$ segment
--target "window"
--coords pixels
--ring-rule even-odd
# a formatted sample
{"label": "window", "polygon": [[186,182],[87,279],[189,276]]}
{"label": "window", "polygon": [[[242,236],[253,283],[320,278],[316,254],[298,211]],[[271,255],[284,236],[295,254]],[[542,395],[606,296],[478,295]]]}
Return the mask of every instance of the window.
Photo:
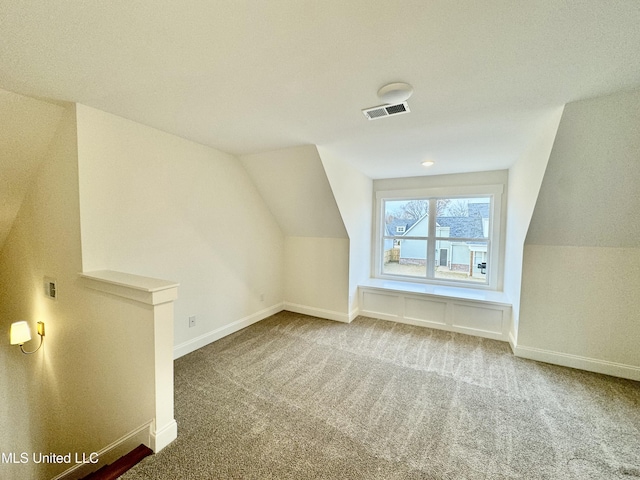
{"label": "window", "polygon": [[376,276],[393,279],[492,288],[496,288],[498,266],[499,222],[502,186],[490,186],[411,191],[377,192],[378,208],[376,263]]}

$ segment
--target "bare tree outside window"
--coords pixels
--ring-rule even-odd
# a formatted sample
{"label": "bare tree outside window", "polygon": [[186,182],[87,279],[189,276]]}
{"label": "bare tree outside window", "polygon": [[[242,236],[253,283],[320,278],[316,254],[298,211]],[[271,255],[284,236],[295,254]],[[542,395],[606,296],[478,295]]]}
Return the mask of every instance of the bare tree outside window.
{"label": "bare tree outside window", "polygon": [[452,201],[448,206],[448,216],[455,217],[469,217],[468,200],[462,200],[458,199]]}
{"label": "bare tree outside window", "polygon": [[[428,214],[429,208],[429,201],[425,199],[426,200],[411,200],[405,203],[401,208],[401,209],[395,212],[396,217],[411,220],[418,220]],[[450,199],[438,199],[436,205],[436,213],[438,216],[443,214],[451,201]]]}
{"label": "bare tree outside window", "polygon": [[402,218],[417,220],[421,218],[428,213],[428,208],[429,204],[428,200],[411,200],[405,204],[402,208]]}

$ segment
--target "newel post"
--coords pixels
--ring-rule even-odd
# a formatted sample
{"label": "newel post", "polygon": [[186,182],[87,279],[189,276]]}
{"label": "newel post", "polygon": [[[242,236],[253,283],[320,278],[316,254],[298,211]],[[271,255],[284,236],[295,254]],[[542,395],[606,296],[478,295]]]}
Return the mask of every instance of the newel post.
{"label": "newel post", "polygon": [[173,303],[177,298],[177,288],[179,284],[175,282],[106,270],[79,274],[87,287],[138,302],[151,306],[153,323],[154,357],[154,414],[150,428],[149,446],[154,452],[158,452],[177,438],[177,424],[174,418],[174,385],[173,362]]}

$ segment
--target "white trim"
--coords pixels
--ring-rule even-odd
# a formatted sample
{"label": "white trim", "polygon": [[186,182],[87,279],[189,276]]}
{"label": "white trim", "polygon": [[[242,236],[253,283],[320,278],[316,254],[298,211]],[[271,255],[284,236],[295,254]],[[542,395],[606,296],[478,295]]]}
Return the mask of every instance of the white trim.
{"label": "white trim", "polygon": [[[403,280],[409,282],[457,286],[478,289],[498,290],[503,281],[504,258],[500,254],[505,241],[505,233],[502,227],[502,209],[504,185],[494,184],[495,185],[456,186],[400,190],[379,190],[375,192],[376,199],[373,232],[372,264],[373,268],[372,275],[376,278],[392,280]],[[382,270],[383,247],[386,236],[384,213],[382,206],[384,200],[403,200],[419,198],[429,198],[430,211],[434,211],[434,206],[437,198],[450,197],[475,197],[479,196],[491,196],[491,214],[488,227],[489,234],[486,240],[488,245],[487,258],[490,265],[486,278],[486,282],[479,283],[432,278],[429,272],[435,272],[435,241],[426,243],[431,254],[427,254],[426,277],[405,277],[400,275],[384,274]],[[429,231],[433,234],[423,238],[427,240],[435,240],[435,218],[432,214],[429,218]],[[411,231],[421,220],[420,218],[405,234]]]}
{"label": "white trim", "polygon": [[[150,440],[150,429],[153,422],[149,421],[121,437],[97,452],[99,460],[96,464],[87,464],[79,463],[69,468],[52,479],[53,480],[60,480],[68,478],[82,478],[97,470],[103,466],[109,464],[133,450],[142,443],[149,446]],[[90,455],[91,451],[84,454]]]}
{"label": "white trim", "polygon": [[500,184],[494,184],[492,185],[452,186],[442,187],[437,187],[401,190],[380,190],[376,191],[376,199],[386,198],[409,199],[422,196],[470,196],[485,194],[501,195],[504,191],[504,185]]}
{"label": "white trim", "polygon": [[85,286],[92,289],[151,305],[156,305],[173,301],[177,298],[177,289],[179,283],[165,280],[108,270],[99,270],[101,271],[85,272],[78,274],[83,280]]}
{"label": "white trim", "polygon": [[359,290],[366,289],[377,289],[381,291],[396,292],[400,293],[424,295],[476,302],[508,307],[512,305],[507,295],[503,292],[499,292],[491,290],[485,290],[455,286],[438,285],[413,282],[406,282],[397,280],[390,280],[371,278],[364,281],[359,284]]}
{"label": "white trim", "polygon": [[185,355],[205,346],[219,339],[236,332],[255,323],[279,312],[284,309],[284,303],[279,303],[219,328],[201,335],[197,337],[174,346],[173,352],[174,360]]}
{"label": "white trim", "polygon": [[294,312],[345,323],[349,323],[359,315],[359,308],[352,310],[349,314],[286,302],[282,302],[248,316],[212,331],[206,333],[195,338],[174,346],[174,359],[179,358],[226,336],[236,332],[281,311],[286,310]]}
{"label": "white trim", "polygon": [[160,451],[172,442],[177,438],[177,422],[173,420],[159,430],[155,431],[155,426],[152,424],[149,439],[149,447],[156,453]]}
{"label": "white trim", "polygon": [[514,354],[515,355],[516,350],[517,346],[517,342],[514,336],[514,333],[512,329],[510,329],[508,336],[508,340],[512,351]]}
{"label": "white trim", "polygon": [[640,381],[640,367],[575,355],[530,347],[520,346],[515,345],[514,354],[519,357],[562,366],[594,372],[637,381]]}
{"label": "white trim", "polygon": [[[512,308],[510,304],[504,302],[504,295],[497,292],[474,292],[470,289],[454,289],[443,287],[421,285],[415,285],[410,289],[405,290],[400,282],[385,282],[372,278],[368,283],[359,285],[360,315],[401,323],[460,333],[503,341],[508,341],[508,331]],[[428,304],[439,304],[444,308],[440,312],[429,314],[430,318],[415,318],[407,309],[408,304],[415,304],[416,300],[423,303],[425,309],[429,308]],[[464,310],[473,309],[481,318],[470,325],[465,318],[465,314],[458,311],[460,307]],[[488,321],[481,319],[488,310],[496,318]],[[375,299],[373,304],[368,304],[365,295]],[[421,313],[427,313],[423,309]]]}
{"label": "white trim", "polygon": [[339,312],[312,307],[293,303],[285,302],[284,305],[284,309],[293,312],[313,316],[320,318],[337,321],[345,323],[350,323],[351,319],[350,319],[352,312],[350,314]]}

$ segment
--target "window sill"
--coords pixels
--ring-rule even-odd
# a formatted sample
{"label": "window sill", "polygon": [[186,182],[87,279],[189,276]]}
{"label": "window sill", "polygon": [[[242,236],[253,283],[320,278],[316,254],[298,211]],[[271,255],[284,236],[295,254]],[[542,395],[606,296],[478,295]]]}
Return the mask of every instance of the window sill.
{"label": "window sill", "polygon": [[382,279],[371,278],[359,284],[360,287],[392,291],[403,293],[428,295],[479,302],[508,307],[512,306],[506,294],[502,292],[461,287],[419,283]]}

